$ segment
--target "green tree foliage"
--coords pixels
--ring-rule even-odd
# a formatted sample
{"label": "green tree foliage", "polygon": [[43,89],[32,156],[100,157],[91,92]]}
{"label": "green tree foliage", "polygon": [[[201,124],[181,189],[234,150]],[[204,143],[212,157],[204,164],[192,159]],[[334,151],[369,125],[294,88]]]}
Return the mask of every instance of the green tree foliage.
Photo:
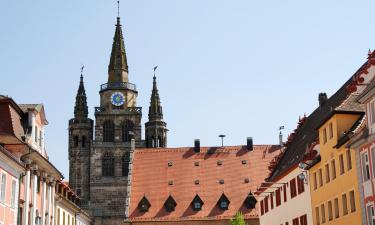
{"label": "green tree foliage", "polygon": [[244,217],[242,213],[241,212],[237,212],[234,218],[231,219],[229,225],[247,225],[244,219]]}

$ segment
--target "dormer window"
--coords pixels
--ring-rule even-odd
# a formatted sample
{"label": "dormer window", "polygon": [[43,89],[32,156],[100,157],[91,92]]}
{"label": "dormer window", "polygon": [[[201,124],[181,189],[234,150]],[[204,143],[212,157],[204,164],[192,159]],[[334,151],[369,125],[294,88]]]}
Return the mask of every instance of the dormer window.
{"label": "dormer window", "polygon": [[218,207],[222,210],[228,210],[230,202],[229,200],[224,193],[223,193],[220,198],[218,202],[217,203]]}
{"label": "dormer window", "polygon": [[151,205],[147,198],[144,196],[141,200],[138,205],[138,208],[140,212],[148,212],[148,211],[151,206]]}
{"label": "dormer window", "polygon": [[167,212],[172,212],[174,211],[176,206],[177,206],[177,204],[173,197],[170,195],[167,199],[165,203],[164,202],[164,206]]}
{"label": "dormer window", "polygon": [[201,210],[204,203],[202,200],[199,196],[200,195],[196,195],[191,204],[194,211],[199,211]]}
{"label": "dormer window", "polygon": [[247,209],[254,209],[257,203],[257,201],[253,194],[252,195],[251,191],[245,200],[245,202],[244,203]]}

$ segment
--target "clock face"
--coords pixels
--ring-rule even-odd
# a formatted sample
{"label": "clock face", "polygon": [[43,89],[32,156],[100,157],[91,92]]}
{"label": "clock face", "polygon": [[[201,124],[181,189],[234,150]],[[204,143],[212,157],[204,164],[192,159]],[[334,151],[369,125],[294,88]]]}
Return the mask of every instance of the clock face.
{"label": "clock face", "polygon": [[125,98],[123,94],[119,92],[116,92],[112,94],[111,97],[111,103],[116,106],[120,106],[124,104]]}

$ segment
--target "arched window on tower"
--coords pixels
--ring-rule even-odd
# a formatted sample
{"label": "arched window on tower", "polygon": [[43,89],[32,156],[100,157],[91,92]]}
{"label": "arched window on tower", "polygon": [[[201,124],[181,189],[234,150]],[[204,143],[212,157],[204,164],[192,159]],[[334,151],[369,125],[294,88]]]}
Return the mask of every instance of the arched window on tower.
{"label": "arched window on tower", "polygon": [[78,136],[74,136],[73,140],[74,138],[73,142],[74,140],[74,147],[78,147],[78,143],[79,139],[78,141]]}
{"label": "arched window on tower", "polygon": [[114,125],[113,121],[108,121],[110,120],[106,121],[105,121],[103,125],[103,141],[106,142],[113,142],[114,140]]}
{"label": "arched window on tower", "polygon": [[158,146],[156,147],[162,147],[163,145],[163,140],[161,136],[158,136]]}
{"label": "arched window on tower", "polygon": [[107,177],[114,176],[114,159],[113,155],[108,152],[106,152],[102,157],[102,176]]}
{"label": "arched window on tower", "polygon": [[86,147],[86,143],[87,139],[86,141],[86,136],[82,136],[82,141],[81,145],[83,148]]}
{"label": "arched window on tower", "polygon": [[122,141],[125,142],[130,142],[134,131],[134,123],[132,121],[128,120],[126,120],[122,125]]}
{"label": "arched window on tower", "polygon": [[123,155],[122,160],[122,176],[128,176],[129,170],[130,154],[130,152],[127,152]]}

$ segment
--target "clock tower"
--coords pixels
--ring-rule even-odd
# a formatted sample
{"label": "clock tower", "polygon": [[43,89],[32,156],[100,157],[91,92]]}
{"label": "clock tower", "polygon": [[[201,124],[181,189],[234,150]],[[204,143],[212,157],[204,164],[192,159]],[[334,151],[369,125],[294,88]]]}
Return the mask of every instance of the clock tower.
{"label": "clock tower", "polygon": [[137,90],[135,85],[129,82],[128,67],[123,35],[119,16],[117,20],[108,70],[108,78],[107,83],[102,84],[99,91],[100,97],[100,106],[95,108],[95,136],[92,147],[90,165],[90,207],[95,220],[95,224],[122,224],[125,218],[126,192],[128,181],[128,177],[131,146],[131,139],[135,139],[135,145],[140,147],[144,144],[141,140],[141,123],[142,111],[141,107],[137,107]]}

